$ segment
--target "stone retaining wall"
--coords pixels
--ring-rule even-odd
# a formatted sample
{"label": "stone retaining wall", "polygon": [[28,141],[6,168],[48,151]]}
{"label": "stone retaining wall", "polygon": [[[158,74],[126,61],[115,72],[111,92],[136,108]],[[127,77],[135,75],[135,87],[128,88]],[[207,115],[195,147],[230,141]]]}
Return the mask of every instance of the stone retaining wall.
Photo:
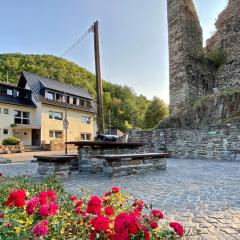
{"label": "stone retaining wall", "polygon": [[15,153],[19,153],[24,152],[24,148],[23,144],[19,144],[21,145],[0,145],[0,154],[6,154]]}
{"label": "stone retaining wall", "polygon": [[129,141],[142,141],[150,143],[144,149],[145,152],[152,152],[167,151],[171,153],[172,157],[179,158],[202,159],[221,160],[225,160],[240,161],[240,124],[233,125],[228,125],[205,128],[193,129],[173,129],[173,128],[148,131],[134,131],[129,134]]}

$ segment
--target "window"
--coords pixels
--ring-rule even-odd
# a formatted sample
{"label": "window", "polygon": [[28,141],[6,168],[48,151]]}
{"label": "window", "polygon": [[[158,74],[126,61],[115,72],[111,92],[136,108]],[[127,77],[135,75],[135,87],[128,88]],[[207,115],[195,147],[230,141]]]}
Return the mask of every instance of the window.
{"label": "window", "polygon": [[74,96],[73,98],[73,104],[76,105],[77,104],[77,100]]}
{"label": "window", "polygon": [[28,112],[24,112],[16,110],[14,112],[14,123],[17,124],[30,124],[30,113]]}
{"label": "window", "polygon": [[4,107],[4,112],[3,110],[4,114],[9,114],[9,109],[5,108]]}
{"label": "window", "polygon": [[56,100],[58,101],[62,101],[62,94],[56,93]]}
{"label": "window", "polygon": [[67,102],[69,105],[70,101],[70,96],[67,96]]}
{"label": "window", "polygon": [[81,99],[80,100],[80,105],[84,107],[85,105],[85,100]]}
{"label": "window", "polygon": [[81,140],[84,141],[90,141],[91,139],[91,134],[89,133],[81,133]]}
{"label": "window", "polygon": [[89,108],[91,107],[91,102],[90,101],[86,101],[86,107]]}
{"label": "window", "polygon": [[62,120],[63,120],[63,113],[50,111],[49,114],[49,119]]}
{"label": "window", "polygon": [[83,123],[90,124],[91,122],[91,118],[87,116],[81,116],[81,123]]}
{"label": "window", "polygon": [[52,138],[58,138],[58,139],[63,137],[63,132],[61,131],[49,131],[49,137]]}
{"label": "window", "polygon": [[7,94],[7,89],[3,87],[0,87],[0,95],[4,95]]}
{"label": "window", "polygon": [[49,92],[48,90],[47,94],[47,98],[51,100],[54,100],[54,92]]}
{"label": "window", "polygon": [[8,135],[8,129],[3,129],[3,133],[4,135]]}
{"label": "window", "polygon": [[7,95],[11,95],[12,97],[13,93],[13,90],[11,89],[7,89]]}

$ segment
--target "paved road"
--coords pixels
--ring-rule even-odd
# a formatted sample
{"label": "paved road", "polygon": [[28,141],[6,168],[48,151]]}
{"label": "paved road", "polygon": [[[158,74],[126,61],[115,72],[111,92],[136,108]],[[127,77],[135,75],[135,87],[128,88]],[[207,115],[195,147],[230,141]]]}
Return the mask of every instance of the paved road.
{"label": "paved road", "polygon": [[[0,157],[9,159],[13,162],[29,161],[34,160],[34,155],[61,155],[66,153],[63,151],[38,151],[36,152],[25,152],[21,153],[7,154],[0,154]],[[69,156],[70,155],[77,154],[77,151],[68,151]]]}
{"label": "paved road", "polygon": [[[78,192],[83,188],[92,189],[94,193],[100,194],[104,192],[113,185],[118,185],[127,191],[132,193],[136,196],[141,198],[148,203],[153,203],[154,207],[166,212],[169,219],[173,219],[173,215],[178,220],[190,227],[198,227],[202,232],[201,239],[214,239],[223,240],[240,239],[240,162],[225,162],[197,160],[168,159],[168,170],[153,174],[124,177],[112,179],[97,175],[82,175],[75,173],[69,178],[63,180],[66,189],[74,193]],[[0,165],[0,172],[9,175],[14,175],[26,173],[38,177],[37,170],[37,164],[33,163],[15,163],[6,165]]]}

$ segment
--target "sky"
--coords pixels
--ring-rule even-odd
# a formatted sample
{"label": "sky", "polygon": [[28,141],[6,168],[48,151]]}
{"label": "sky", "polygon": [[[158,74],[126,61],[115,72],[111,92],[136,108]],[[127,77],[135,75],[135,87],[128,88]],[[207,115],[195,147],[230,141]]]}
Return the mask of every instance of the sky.
{"label": "sky", "polygon": [[[167,15],[166,0],[47,0],[0,0],[1,15],[0,16],[0,53],[52,54],[58,57],[77,40],[92,25],[95,20],[99,20],[100,24],[100,35],[101,41],[100,46],[101,54],[102,78],[111,82],[132,87],[137,94],[144,94],[149,100],[154,96],[158,96],[168,103],[169,99],[168,56]],[[217,17],[227,4],[227,0],[194,0],[203,30],[204,40],[211,36],[215,29],[214,24]],[[93,72],[95,71],[94,64],[93,35],[89,34],[72,52],[65,56],[65,58]]]}

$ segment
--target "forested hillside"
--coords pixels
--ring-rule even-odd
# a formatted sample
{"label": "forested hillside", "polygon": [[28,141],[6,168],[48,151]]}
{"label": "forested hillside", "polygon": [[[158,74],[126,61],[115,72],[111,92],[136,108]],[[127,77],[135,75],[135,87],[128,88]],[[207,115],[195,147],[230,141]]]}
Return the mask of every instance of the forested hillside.
{"label": "forested hillside", "polygon": [[[0,81],[6,81],[6,76],[8,71],[9,82],[16,83],[22,71],[32,72],[48,78],[71,84],[81,87],[89,91],[94,96],[96,95],[95,88],[95,77],[92,73],[81,67],[69,61],[50,55],[35,55],[13,54],[0,54]],[[138,128],[145,128],[145,113],[150,102],[144,95],[137,96],[132,89],[126,86],[122,86],[105,81],[103,84],[104,98],[105,122],[108,124],[110,113],[112,125],[113,126],[123,131],[133,127]]]}

